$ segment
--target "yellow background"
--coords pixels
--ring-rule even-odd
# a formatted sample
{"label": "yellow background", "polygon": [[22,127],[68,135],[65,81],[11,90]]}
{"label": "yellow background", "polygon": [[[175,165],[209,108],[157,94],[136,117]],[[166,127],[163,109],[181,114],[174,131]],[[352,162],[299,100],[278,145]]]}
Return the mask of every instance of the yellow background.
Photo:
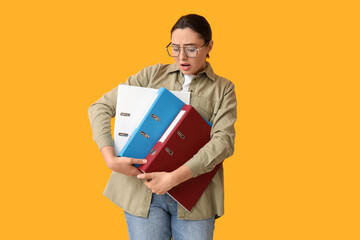
{"label": "yellow background", "polygon": [[128,77],[148,65],[173,62],[164,49],[170,40],[170,29],[181,14],[196,13],[206,16],[213,29],[214,46],[210,61],[216,73],[235,82],[238,104],[236,154],[225,162],[226,199],[225,216],[217,220],[214,239],[275,240],[314,239],[360,239],[359,182],[359,10],[358,1],[227,1],[38,1],[14,1],[0,2],[0,53],[1,103],[0,239],[127,239],[127,230],[122,211],[101,194],[110,174],[92,138],[87,112],[88,106]]}

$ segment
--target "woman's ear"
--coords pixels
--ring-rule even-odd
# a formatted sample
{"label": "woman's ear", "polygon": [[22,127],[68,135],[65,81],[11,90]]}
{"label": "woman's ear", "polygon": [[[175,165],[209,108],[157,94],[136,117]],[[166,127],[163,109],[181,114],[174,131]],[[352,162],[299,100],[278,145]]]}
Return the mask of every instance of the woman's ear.
{"label": "woman's ear", "polygon": [[210,40],[209,44],[207,46],[207,53],[206,57],[209,58],[210,58],[209,54],[211,51],[213,47],[213,40]]}
{"label": "woman's ear", "polygon": [[213,40],[210,40],[209,44],[208,45],[209,49],[208,47],[208,54],[209,54],[213,47]]}

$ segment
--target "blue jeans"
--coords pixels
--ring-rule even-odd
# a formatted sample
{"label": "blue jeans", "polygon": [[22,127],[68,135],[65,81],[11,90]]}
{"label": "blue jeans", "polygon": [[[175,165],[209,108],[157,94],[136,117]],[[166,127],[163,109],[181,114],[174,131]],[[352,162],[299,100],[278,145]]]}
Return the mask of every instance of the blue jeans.
{"label": "blue jeans", "polygon": [[177,218],[177,202],[172,199],[168,194],[160,195],[153,194],[148,218],[138,217],[125,212],[125,215],[128,227],[129,236],[130,240],[170,240],[172,236],[174,240],[213,240],[213,234],[215,221],[215,217],[203,220],[181,220]]}

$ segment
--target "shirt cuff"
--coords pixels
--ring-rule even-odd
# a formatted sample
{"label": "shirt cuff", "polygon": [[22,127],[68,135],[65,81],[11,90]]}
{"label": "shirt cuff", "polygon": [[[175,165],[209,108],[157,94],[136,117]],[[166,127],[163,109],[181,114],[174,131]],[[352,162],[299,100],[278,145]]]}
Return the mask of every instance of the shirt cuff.
{"label": "shirt cuff", "polygon": [[204,172],[204,167],[201,163],[200,160],[195,157],[194,157],[190,159],[184,164],[191,170],[193,177],[194,178],[200,175]]}

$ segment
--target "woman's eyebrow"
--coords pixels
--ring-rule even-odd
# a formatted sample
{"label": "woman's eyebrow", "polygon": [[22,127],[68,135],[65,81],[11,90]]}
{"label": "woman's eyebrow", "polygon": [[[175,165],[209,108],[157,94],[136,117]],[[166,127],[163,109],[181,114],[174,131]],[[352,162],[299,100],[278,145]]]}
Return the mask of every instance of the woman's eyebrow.
{"label": "woman's eyebrow", "polygon": [[[187,44],[182,44],[185,46],[194,46],[198,45],[194,43],[191,43]],[[172,43],[173,46],[180,46],[180,44],[178,44]]]}

